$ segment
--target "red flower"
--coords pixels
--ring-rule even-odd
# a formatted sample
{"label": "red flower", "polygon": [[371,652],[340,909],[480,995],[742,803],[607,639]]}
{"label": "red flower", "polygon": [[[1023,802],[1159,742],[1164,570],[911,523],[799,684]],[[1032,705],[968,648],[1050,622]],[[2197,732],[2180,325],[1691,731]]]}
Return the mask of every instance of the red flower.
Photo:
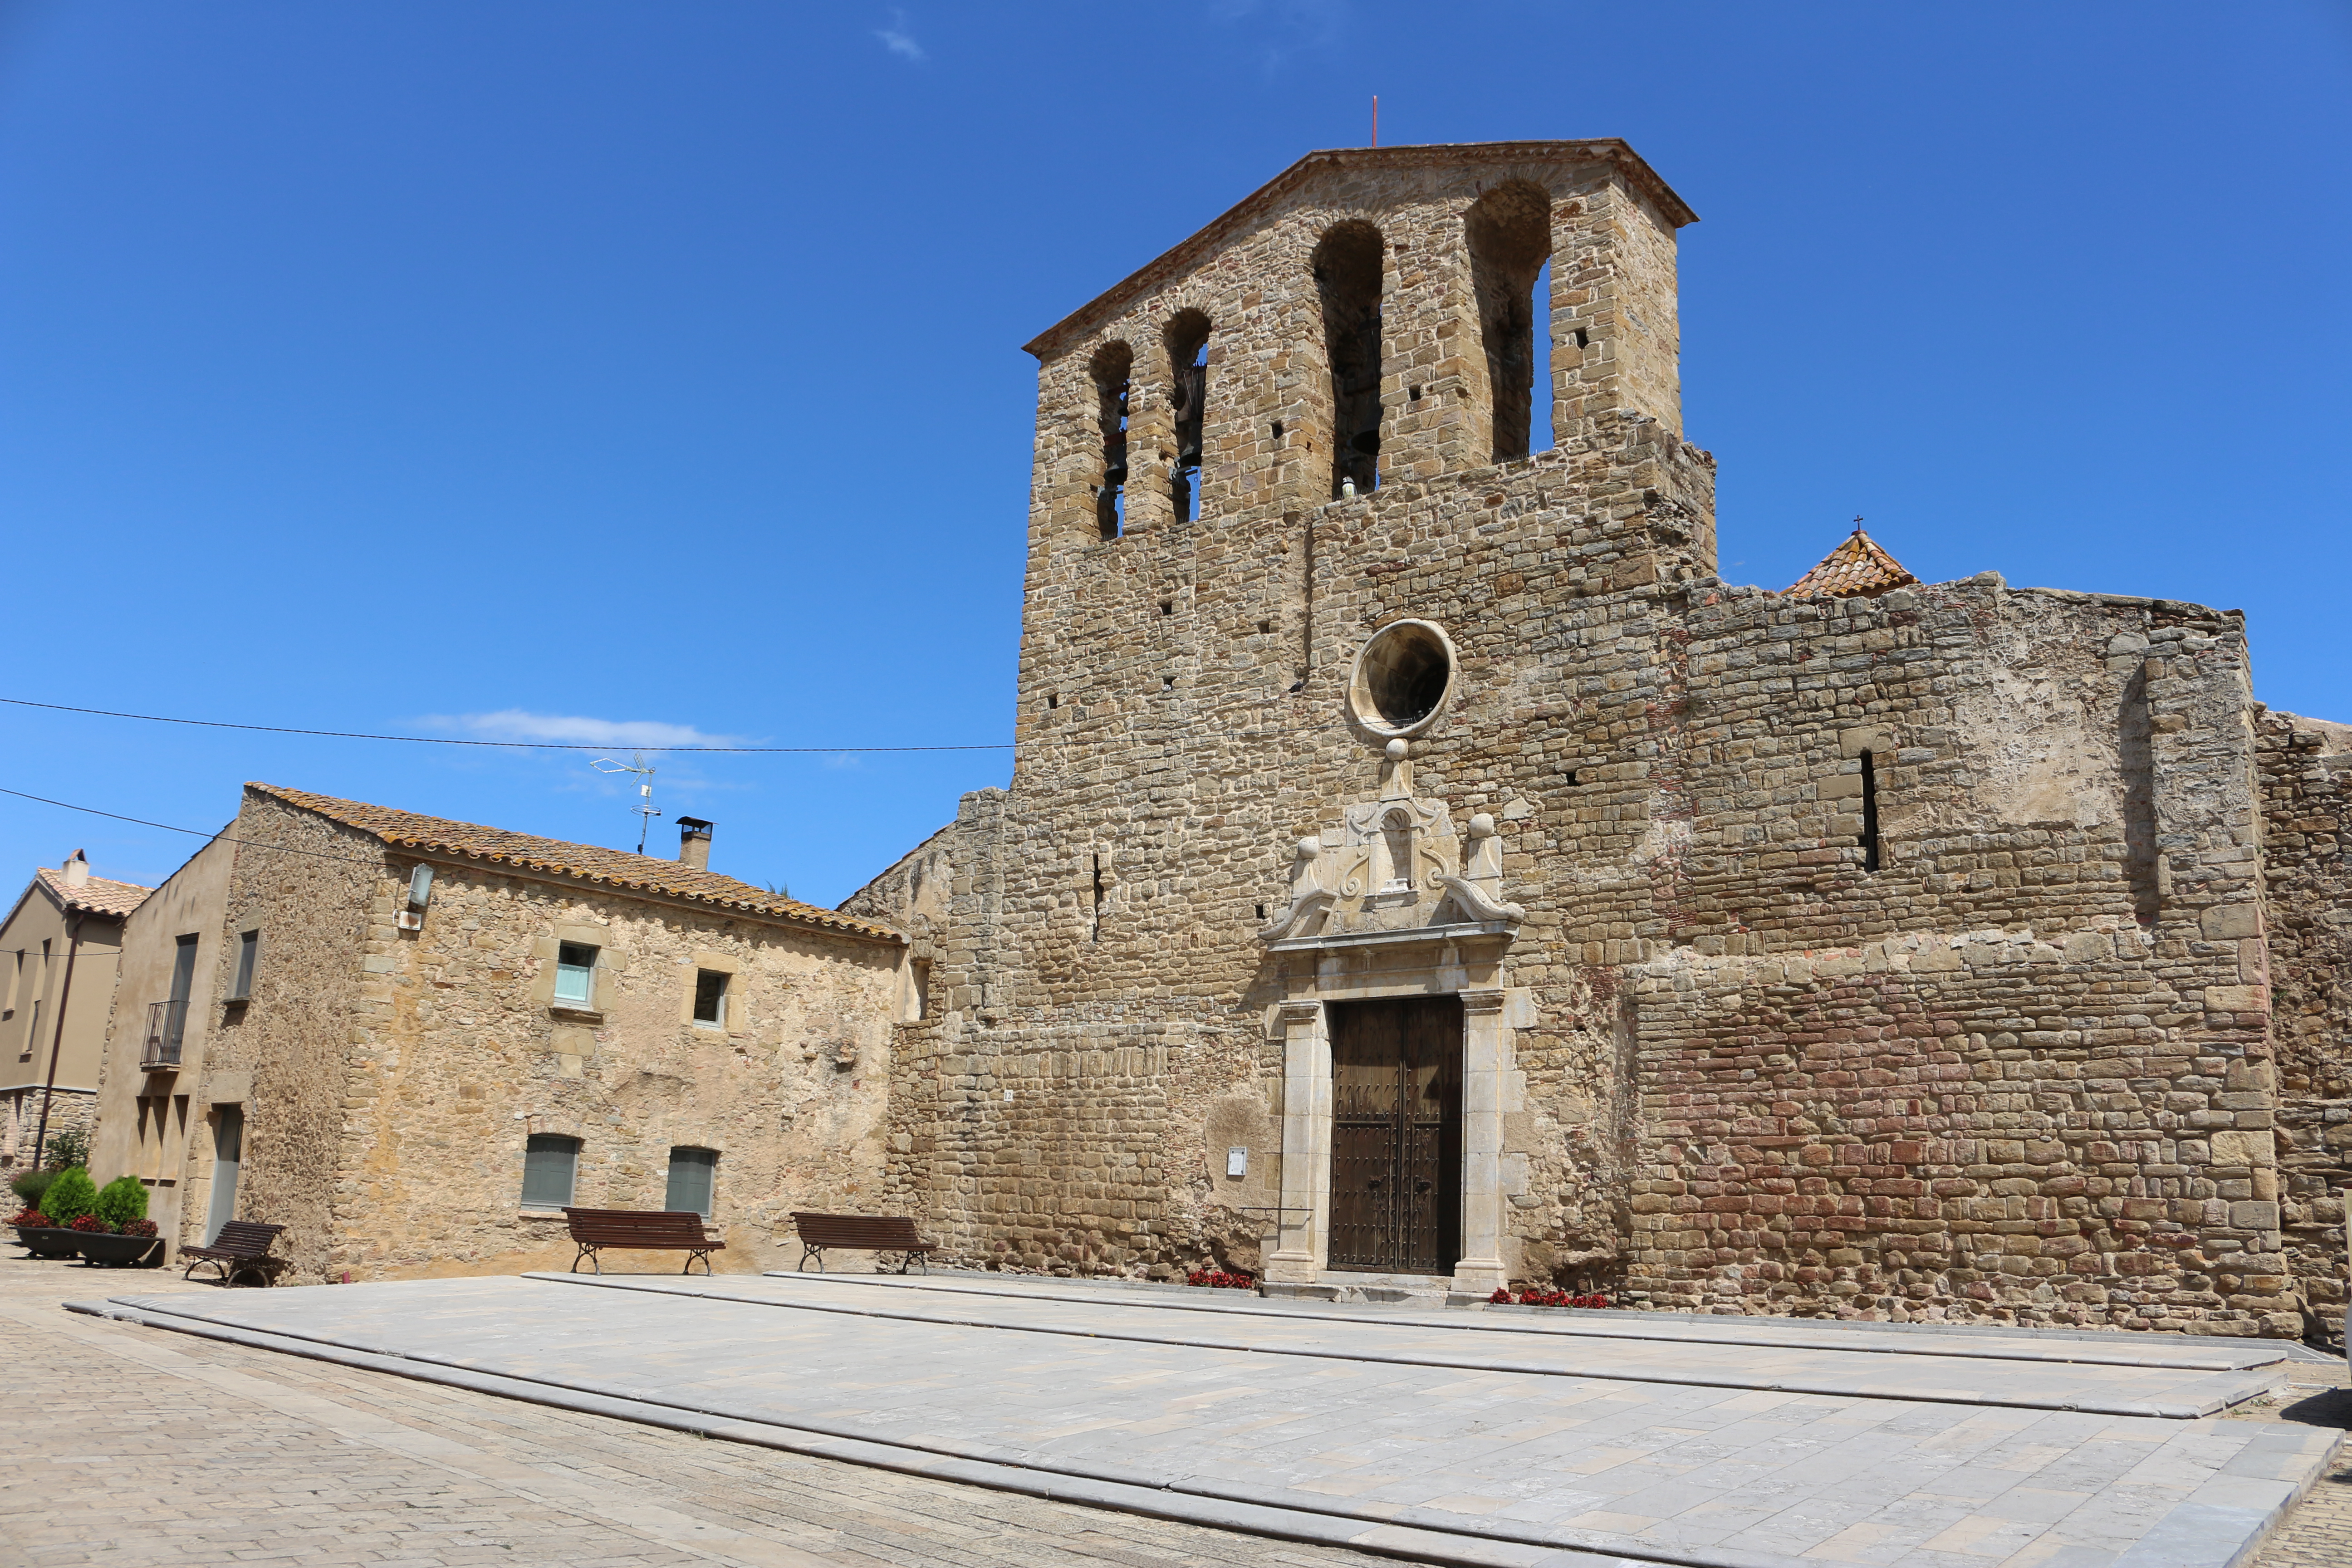
{"label": "red flower", "polygon": [[74,1220],[69,1228],[75,1231],[86,1234],[113,1234],[113,1227],[95,1215],[86,1214]]}
{"label": "red flower", "polygon": [[152,1237],[158,1234],[158,1228],[154,1221],[142,1218],[127,1222],[121,1228],[121,1234],[132,1237]]}
{"label": "red flower", "polygon": [[16,1213],[8,1223],[13,1226],[26,1227],[50,1227],[52,1223],[48,1217],[36,1208],[28,1207]]}

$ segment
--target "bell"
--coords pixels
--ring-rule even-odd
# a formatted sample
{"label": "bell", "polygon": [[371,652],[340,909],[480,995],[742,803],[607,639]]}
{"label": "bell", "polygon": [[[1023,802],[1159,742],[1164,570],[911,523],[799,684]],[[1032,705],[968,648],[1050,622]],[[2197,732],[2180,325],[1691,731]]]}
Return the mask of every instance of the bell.
{"label": "bell", "polygon": [[1103,471],[1102,479],[1105,488],[1115,488],[1124,484],[1129,477],[1129,468],[1123,457],[1107,464]]}

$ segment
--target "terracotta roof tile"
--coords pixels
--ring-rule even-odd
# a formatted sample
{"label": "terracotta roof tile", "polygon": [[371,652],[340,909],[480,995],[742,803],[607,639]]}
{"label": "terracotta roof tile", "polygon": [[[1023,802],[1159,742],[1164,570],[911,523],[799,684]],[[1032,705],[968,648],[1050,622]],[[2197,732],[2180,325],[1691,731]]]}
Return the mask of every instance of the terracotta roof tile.
{"label": "terracotta roof tile", "polygon": [[64,907],[119,918],[134,912],[153,889],[131,883],[91,877],[79,889],[68,886],[61,870],[46,867],[37,868],[35,876]]}
{"label": "terracotta roof tile", "polygon": [[776,921],[881,940],[903,941],[889,926],[779,896],[724,875],[631,852],[551,839],[252,782],[247,788],[370,834],[392,847],[441,851],[604,884],[621,889],[656,893]]}
{"label": "terracotta roof tile", "polygon": [[1801,579],[1785,591],[1786,595],[1802,597],[1842,597],[1875,595],[1918,582],[1859,528]]}

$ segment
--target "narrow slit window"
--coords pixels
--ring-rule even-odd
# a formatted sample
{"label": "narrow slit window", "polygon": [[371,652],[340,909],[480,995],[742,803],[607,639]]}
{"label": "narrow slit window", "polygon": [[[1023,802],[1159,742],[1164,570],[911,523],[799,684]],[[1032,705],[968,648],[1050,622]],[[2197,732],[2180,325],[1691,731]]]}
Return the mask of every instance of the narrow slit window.
{"label": "narrow slit window", "polygon": [[1124,525],[1124,488],[1129,475],[1128,423],[1131,385],[1132,352],[1125,342],[1107,344],[1096,356],[1091,371],[1097,396],[1097,420],[1101,447],[1099,479],[1094,489],[1097,524],[1100,538],[1106,542],[1121,538]]}
{"label": "narrow slit window", "polygon": [[1881,868],[1881,856],[1877,792],[1874,752],[1868,750],[1861,752],[1862,805],[1863,826],[1860,842],[1864,853],[1864,869],[1873,874]]}
{"label": "narrow slit window", "polygon": [[1103,907],[1106,900],[1106,886],[1100,853],[1096,853],[1092,858],[1092,922],[1089,941],[1098,942],[1099,939]]}
{"label": "narrow slit window", "polygon": [[585,1010],[593,1006],[594,971],[599,950],[592,945],[566,942],[559,944],[553,1001],[557,1005]]}

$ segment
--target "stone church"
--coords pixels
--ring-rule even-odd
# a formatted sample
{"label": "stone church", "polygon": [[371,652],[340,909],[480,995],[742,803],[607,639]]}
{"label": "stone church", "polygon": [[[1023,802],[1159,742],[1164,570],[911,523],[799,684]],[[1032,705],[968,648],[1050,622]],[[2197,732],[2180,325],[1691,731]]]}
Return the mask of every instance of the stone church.
{"label": "stone church", "polygon": [[[1602,139],[1316,153],[1029,343],[1040,369],[1013,775],[843,906],[910,934],[913,990],[895,1047],[887,1176],[893,1203],[969,1263],[1082,1272],[1162,1273],[1216,1259],[1294,1290],[1592,1288],[1658,1308],[2158,1327],[2294,1336],[2342,1306],[2341,1189],[2352,1152],[2340,831],[2352,735],[2253,702],[2242,616],[2182,603],[1969,580],[1922,585],[1860,532],[1795,588],[1774,593],[1718,576],[1711,455],[1685,438],[1679,403],[1675,236],[1696,215],[1626,143]],[[1555,443],[1530,452],[1542,399]]]}

